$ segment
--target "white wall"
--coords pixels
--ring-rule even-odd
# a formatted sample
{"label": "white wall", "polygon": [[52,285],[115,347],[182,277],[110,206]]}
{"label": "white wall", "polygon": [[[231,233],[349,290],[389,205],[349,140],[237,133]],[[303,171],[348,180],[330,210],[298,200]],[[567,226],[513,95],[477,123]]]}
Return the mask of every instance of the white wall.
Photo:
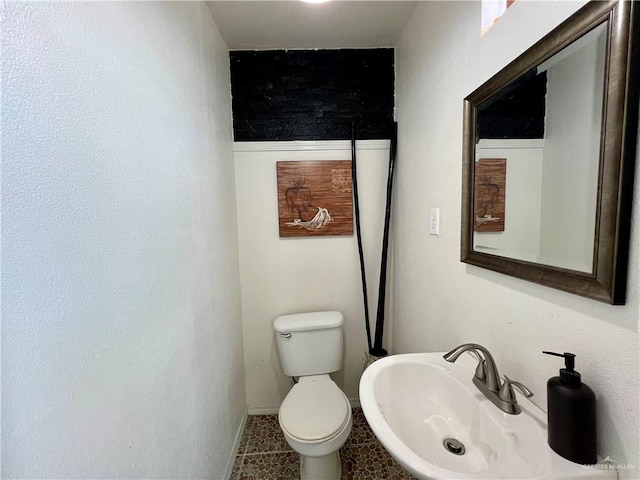
{"label": "white wall", "polygon": [[603,105],[604,74],[606,37],[605,24],[581,40],[591,39],[579,49],[547,69],[547,88],[545,130],[545,142],[542,185],[543,190],[540,237],[540,253],[544,263],[590,272],[593,270],[593,254],[600,145],[601,118]]}
{"label": "white wall", "polygon": [[2,478],[223,478],[245,408],[228,65],[227,50],[204,3],[127,2],[107,3],[3,3],[2,51],[2,208]]}
{"label": "white wall", "polygon": [[[332,376],[351,399],[357,399],[359,378],[362,371],[362,355],[367,349],[356,235],[303,238],[279,238],[278,226],[276,162],[290,160],[349,160],[351,156],[349,141],[332,142],[280,142],[236,144],[235,162],[242,293],[242,317],[248,413],[275,412],[291,387],[291,380],[282,373],[272,326],[274,319],[283,314],[320,310],[339,310],[345,315],[345,359],[343,369]],[[388,162],[388,141],[367,141],[357,143],[358,181],[362,227],[369,294],[369,308],[373,326],[375,320]],[[387,307],[391,305],[391,284],[389,280],[387,292]],[[390,332],[392,326],[386,325],[385,336]]]}
{"label": "white wall", "polygon": [[[622,476],[631,479],[640,477],[639,442],[639,365],[638,326],[640,314],[640,181],[637,168],[627,305],[611,306],[465,264],[459,262],[463,98],[577,9],[583,2],[537,2],[517,1],[488,32],[480,39],[480,2],[419,2],[399,43],[397,51],[397,119],[399,126],[399,147],[394,260],[393,347],[396,352],[445,351],[462,343],[473,341],[487,346],[494,354],[501,372],[524,382],[535,392],[534,402],[546,409],[546,382],[560,367],[557,359],[541,355],[542,349],[577,353],[577,368],[596,393],[598,401],[599,454],[612,456],[621,463],[635,464],[635,469],[623,471]],[[417,221],[433,205],[441,208],[441,236],[429,236],[424,222]]]}

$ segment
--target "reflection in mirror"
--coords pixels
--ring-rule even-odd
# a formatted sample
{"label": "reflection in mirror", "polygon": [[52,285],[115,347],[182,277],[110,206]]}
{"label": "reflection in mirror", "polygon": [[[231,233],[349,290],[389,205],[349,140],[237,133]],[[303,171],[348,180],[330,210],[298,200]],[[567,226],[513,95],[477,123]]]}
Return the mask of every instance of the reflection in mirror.
{"label": "reflection in mirror", "polygon": [[[602,24],[479,104],[476,111],[475,186],[475,217],[473,249],[481,252],[592,273],[598,181],[605,71],[606,25]],[[502,158],[502,172],[490,167]]]}
{"label": "reflection in mirror", "polygon": [[607,0],[590,2],[465,98],[464,107],[461,244],[461,261],[470,264],[612,304],[624,304],[626,288],[640,89],[640,29],[640,2]]}

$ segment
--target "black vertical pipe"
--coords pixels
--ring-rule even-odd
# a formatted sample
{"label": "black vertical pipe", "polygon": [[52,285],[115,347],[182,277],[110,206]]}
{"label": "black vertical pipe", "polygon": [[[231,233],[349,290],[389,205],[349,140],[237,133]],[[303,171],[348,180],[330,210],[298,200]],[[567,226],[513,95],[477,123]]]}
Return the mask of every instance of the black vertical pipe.
{"label": "black vertical pipe", "polygon": [[369,354],[372,352],[372,348],[370,324],[368,304],[368,299],[363,251],[360,223],[359,205],[357,181],[356,151],[355,126],[352,121],[351,136],[351,147],[352,161],[351,166],[355,216],[356,235],[357,239],[361,273],[361,278],[364,306],[365,324]]}
{"label": "black vertical pipe", "polygon": [[374,346],[370,353],[376,356],[384,356],[388,353],[382,346],[384,326],[384,317],[386,290],[386,284],[387,258],[390,220],[393,179],[395,165],[397,145],[397,122],[393,122],[390,144],[390,150],[389,167],[386,194],[386,204],[384,228],[381,261],[377,311],[375,331]]}

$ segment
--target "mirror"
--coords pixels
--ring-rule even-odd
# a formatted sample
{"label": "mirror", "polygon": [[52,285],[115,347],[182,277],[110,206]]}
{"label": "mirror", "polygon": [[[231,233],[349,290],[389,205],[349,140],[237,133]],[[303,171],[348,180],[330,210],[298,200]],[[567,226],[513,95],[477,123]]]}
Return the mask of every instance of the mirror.
{"label": "mirror", "polygon": [[467,97],[464,108],[461,261],[612,304],[624,304],[625,299],[632,196],[637,135],[640,58],[640,34],[632,26],[634,21],[639,28],[639,6],[631,1],[590,2]]}

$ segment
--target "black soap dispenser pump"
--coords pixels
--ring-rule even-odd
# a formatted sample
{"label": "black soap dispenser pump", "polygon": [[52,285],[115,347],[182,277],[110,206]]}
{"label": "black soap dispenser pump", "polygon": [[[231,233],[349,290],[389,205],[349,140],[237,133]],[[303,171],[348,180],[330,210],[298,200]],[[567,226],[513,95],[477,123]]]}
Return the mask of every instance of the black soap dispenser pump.
{"label": "black soap dispenser pump", "polygon": [[559,370],[559,376],[550,378],[547,383],[548,433],[548,443],[555,452],[570,461],[584,465],[597,463],[597,449],[596,425],[595,395],[591,388],[582,382],[580,373],[574,370],[575,362],[575,354],[569,353],[558,353],[545,351],[542,353],[562,357],[565,361],[565,368]]}

